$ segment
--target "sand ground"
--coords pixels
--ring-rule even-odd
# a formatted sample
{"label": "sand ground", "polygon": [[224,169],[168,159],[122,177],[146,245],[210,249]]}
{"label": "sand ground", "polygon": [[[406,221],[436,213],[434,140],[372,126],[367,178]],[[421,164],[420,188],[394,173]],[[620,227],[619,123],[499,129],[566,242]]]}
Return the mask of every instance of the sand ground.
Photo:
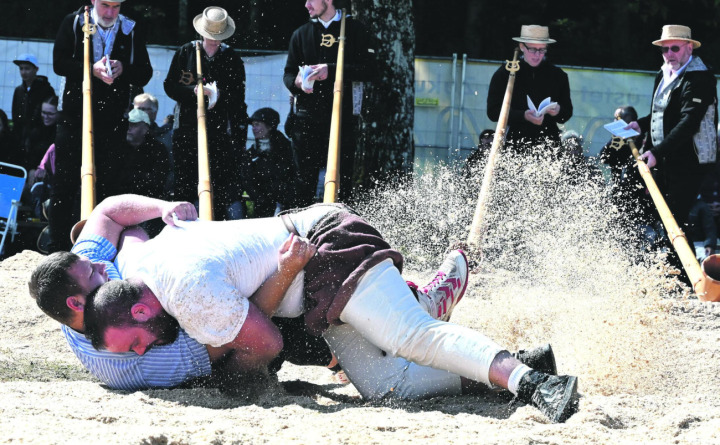
{"label": "sand ground", "polygon": [[703,303],[680,292],[674,282],[644,268],[633,280],[577,283],[575,292],[566,291],[568,286],[532,285],[512,273],[482,271],[472,276],[467,295],[453,314],[453,321],[483,331],[510,349],[551,342],[556,352],[560,372],[578,375],[582,397],[579,412],[564,424],[549,424],[537,410],[527,407],[508,409],[507,398],[494,394],[431,399],[426,401],[388,405],[364,403],[352,387],[336,384],[327,369],[287,365],[280,371],[279,384],[255,400],[232,399],[213,389],[152,390],[127,393],[107,389],[85,372],[64,342],[57,324],[42,314],[27,293],[26,283],[31,270],[43,256],[26,250],[0,263],[0,380],[0,443],[26,443],[49,444],[90,443],[124,444],[355,443],[605,444],[614,443],[701,444],[720,443],[720,304]]}

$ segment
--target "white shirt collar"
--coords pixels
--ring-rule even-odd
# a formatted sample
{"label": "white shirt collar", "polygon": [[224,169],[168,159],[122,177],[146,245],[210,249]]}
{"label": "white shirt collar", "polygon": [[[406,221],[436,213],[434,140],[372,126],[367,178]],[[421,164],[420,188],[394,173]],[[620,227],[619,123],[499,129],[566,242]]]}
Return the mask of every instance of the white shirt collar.
{"label": "white shirt collar", "polygon": [[694,57],[691,55],[686,63],[675,72],[672,71],[672,67],[666,63],[662,65],[661,69],[663,72],[663,77],[666,84],[668,84],[680,75],[687,67]]}
{"label": "white shirt collar", "polygon": [[332,22],[341,20],[341,12],[340,10],[336,10],[336,15],[330,20],[326,22],[324,21],[319,17],[318,16],[318,20],[327,30],[331,24]]}

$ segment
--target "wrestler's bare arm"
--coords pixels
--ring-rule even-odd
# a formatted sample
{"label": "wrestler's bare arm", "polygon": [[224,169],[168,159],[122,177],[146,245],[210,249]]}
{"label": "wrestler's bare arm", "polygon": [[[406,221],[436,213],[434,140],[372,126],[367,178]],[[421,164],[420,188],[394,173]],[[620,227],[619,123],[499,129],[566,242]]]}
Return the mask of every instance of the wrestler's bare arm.
{"label": "wrestler's bare arm", "polygon": [[315,254],[317,248],[306,239],[291,234],[290,236],[281,247],[279,251],[278,269],[272,274],[250,298],[250,301],[255,304],[260,311],[269,317],[273,316],[294,279]]}

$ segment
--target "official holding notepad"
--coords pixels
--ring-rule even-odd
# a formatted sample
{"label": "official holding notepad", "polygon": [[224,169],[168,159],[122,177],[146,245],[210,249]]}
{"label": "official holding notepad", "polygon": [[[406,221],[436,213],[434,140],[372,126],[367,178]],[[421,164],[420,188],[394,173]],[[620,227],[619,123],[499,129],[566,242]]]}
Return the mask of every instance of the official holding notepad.
{"label": "official holding notepad", "polygon": [[[544,143],[548,137],[553,144],[560,142],[560,131],[557,124],[567,122],[572,116],[573,108],[570,96],[570,89],[567,75],[559,68],[545,60],[549,44],[557,42],[549,37],[548,27],[535,25],[522,25],[521,36],[513,38],[518,43],[523,55],[516,76],[508,121],[507,140],[506,146],[517,152],[530,153],[534,145]],[[493,122],[498,120],[510,72],[503,65],[494,73],[489,88],[487,100],[487,115]]]}

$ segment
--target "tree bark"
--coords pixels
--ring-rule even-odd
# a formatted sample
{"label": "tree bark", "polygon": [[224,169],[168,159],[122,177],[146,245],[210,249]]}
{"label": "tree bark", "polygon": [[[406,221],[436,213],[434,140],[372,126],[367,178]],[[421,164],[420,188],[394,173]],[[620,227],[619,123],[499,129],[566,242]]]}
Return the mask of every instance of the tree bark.
{"label": "tree bark", "polygon": [[385,180],[389,175],[411,172],[414,158],[413,129],[414,121],[414,77],[415,35],[411,0],[353,0],[353,15],[366,26],[371,37],[375,39],[377,66],[377,73],[374,82],[364,84],[362,115],[359,124],[356,155],[355,183],[368,188],[376,179]]}
{"label": "tree bark", "polygon": [[187,34],[189,30],[188,29],[188,0],[179,0],[178,5],[178,35],[183,36]]}

